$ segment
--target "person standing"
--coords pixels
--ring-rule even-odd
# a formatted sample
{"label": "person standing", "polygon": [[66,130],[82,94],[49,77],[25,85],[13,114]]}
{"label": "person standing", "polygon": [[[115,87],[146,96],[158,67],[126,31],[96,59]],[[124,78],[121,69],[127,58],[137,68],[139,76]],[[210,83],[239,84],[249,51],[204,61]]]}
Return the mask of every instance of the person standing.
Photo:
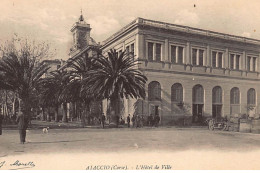
{"label": "person standing", "polygon": [[116,120],[116,125],[118,128],[119,124],[119,118],[121,118],[117,115],[115,116]]}
{"label": "person standing", "polygon": [[127,123],[129,129],[130,126],[130,113],[127,117]]}
{"label": "person standing", "polygon": [[23,144],[25,143],[26,134],[26,130],[28,127],[28,123],[29,119],[28,118],[25,114],[26,112],[24,107],[21,107],[21,110],[16,120],[17,124],[18,122],[18,126],[20,137],[20,143]]}
{"label": "person standing", "polygon": [[148,126],[152,127],[152,118],[153,118],[151,113],[148,117]]}
{"label": "person standing", "polygon": [[158,127],[159,121],[160,123],[160,119],[159,115],[156,115],[155,118],[155,127]]}
{"label": "person standing", "polygon": [[135,122],[136,128],[140,127],[140,116],[138,115],[136,115]]}
{"label": "person standing", "polygon": [[133,124],[133,127],[135,127],[135,123],[136,119],[135,121],[136,118],[134,114],[131,120]]}
{"label": "person standing", "polygon": [[103,129],[104,129],[105,123],[105,117],[104,113],[102,113],[101,118],[101,124]]}
{"label": "person standing", "polygon": [[0,111],[0,135],[2,135],[2,126],[3,116]]}

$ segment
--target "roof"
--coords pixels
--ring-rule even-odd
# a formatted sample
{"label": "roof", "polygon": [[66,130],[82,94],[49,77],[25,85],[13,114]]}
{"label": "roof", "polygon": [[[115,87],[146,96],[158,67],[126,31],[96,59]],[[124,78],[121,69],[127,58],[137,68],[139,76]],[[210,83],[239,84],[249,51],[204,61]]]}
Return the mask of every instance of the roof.
{"label": "roof", "polygon": [[254,44],[260,45],[260,40],[256,39],[239,36],[222,33],[213,31],[196,28],[191,27],[187,26],[180,25],[168,23],[157,21],[146,19],[138,17],[127,25],[111,36],[102,42],[102,46],[103,44],[104,46],[115,39],[116,39],[121,36],[120,35],[124,33],[132,28],[142,25],[145,26],[150,26],[154,27],[159,28],[170,30],[177,31],[194,34],[203,35],[205,36],[218,38],[222,39],[235,41]]}

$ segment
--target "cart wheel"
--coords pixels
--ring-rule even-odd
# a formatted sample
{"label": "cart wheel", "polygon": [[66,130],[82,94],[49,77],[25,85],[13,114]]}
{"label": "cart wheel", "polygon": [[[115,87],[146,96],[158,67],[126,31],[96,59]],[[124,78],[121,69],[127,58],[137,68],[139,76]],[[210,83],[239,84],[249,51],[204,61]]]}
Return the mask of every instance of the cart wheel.
{"label": "cart wheel", "polygon": [[208,124],[209,131],[210,129],[211,131],[214,130],[214,121],[212,120],[210,120]]}
{"label": "cart wheel", "polygon": [[223,131],[226,131],[227,127],[225,124],[221,130]]}

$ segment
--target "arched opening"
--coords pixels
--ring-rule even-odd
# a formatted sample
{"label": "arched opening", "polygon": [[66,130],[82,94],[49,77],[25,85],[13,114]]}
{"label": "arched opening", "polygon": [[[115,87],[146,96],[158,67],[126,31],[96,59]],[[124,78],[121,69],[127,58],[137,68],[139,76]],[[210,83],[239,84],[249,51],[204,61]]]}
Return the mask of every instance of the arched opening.
{"label": "arched opening", "polygon": [[177,113],[180,112],[180,111],[183,107],[183,88],[181,84],[180,83],[176,83],[172,85],[171,90],[171,111],[172,109],[173,113]]}
{"label": "arched opening", "polygon": [[193,104],[192,109],[193,117],[192,119],[193,123],[202,123],[203,110],[204,104],[204,90],[202,86],[198,84],[199,85],[195,85],[192,90],[192,98]]}
{"label": "arched opening", "polygon": [[254,115],[256,112],[256,93],[255,89],[251,88],[250,88],[247,93],[247,110],[250,117]]}
{"label": "arched opening", "polygon": [[235,87],[231,89],[230,94],[230,113],[231,115],[235,114],[239,114],[240,112],[240,93],[239,88]]}
{"label": "arched opening", "polygon": [[212,116],[213,118],[217,118],[221,117],[222,113],[222,90],[220,86],[217,86],[213,88],[212,93]]}
{"label": "arched opening", "polygon": [[148,84],[148,92],[149,108],[149,114],[156,115],[160,115],[159,110],[161,99],[161,87],[160,83],[156,81],[153,81]]}
{"label": "arched opening", "polygon": [[160,83],[156,81],[153,81],[149,83],[148,88],[148,97],[149,101],[160,101],[161,99],[161,88]]}

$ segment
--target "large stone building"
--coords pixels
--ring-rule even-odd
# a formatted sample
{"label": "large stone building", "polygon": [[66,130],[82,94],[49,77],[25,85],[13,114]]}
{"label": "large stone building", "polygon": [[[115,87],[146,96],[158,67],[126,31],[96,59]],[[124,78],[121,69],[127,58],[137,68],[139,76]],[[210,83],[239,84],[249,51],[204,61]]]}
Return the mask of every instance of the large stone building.
{"label": "large stone building", "polygon": [[[125,50],[134,52],[135,57],[140,63],[137,67],[149,78],[146,86],[147,96],[145,100],[124,99],[122,113],[124,116],[136,114],[146,115],[157,114],[161,117],[161,124],[176,124],[185,117],[194,123],[198,123],[203,121],[203,117],[219,117],[227,115],[241,114],[245,113],[251,115],[258,114],[260,110],[258,103],[260,99],[260,62],[259,58],[260,52],[260,40],[248,38],[194,28],[140,18],[137,18],[107,39],[102,44],[103,54],[113,48],[120,52]],[[106,108],[105,100],[103,107]]]}

